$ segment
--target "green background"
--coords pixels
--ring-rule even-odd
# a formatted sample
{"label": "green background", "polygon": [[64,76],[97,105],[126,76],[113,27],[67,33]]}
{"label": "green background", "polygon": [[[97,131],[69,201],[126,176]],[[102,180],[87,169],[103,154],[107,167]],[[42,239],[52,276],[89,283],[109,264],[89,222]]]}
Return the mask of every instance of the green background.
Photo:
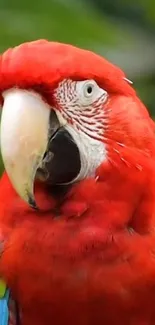
{"label": "green background", "polygon": [[[71,43],[84,48],[91,49],[104,56],[114,63],[123,68],[127,75],[134,83],[134,85],[139,95],[150,111],[153,117],[155,114],[155,15],[155,0],[149,0],[88,0],[40,0],[36,1],[30,0],[0,0],[0,53],[9,47],[14,46],[22,42],[43,38]],[[0,171],[2,171],[2,165],[0,162]]]}

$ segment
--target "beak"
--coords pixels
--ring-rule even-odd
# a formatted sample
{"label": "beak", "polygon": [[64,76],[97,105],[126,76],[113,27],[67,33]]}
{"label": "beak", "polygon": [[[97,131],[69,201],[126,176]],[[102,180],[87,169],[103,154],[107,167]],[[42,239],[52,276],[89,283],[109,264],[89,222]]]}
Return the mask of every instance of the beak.
{"label": "beak", "polygon": [[34,184],[35,178],[41,179],[51,185],[71,183],[78,176],[81,166],[81,162],[79,150],[74,140],[71,135],[67,130],[66,123],[62,118],[59,112],[57,114],[41,97],[41,96],[33,92],[17,89],[11,89],[3,93],[4,102],[1,119],[1,133],[0,137],[2,157],[6,171],[14,188],[21,198],[27,202],[32,208],[37,208],[34,196]]}
{"label": "beak", "polygon": [[47,147],[49,126],[50,108],[42,99],[40,96],[32,92],[16,89],[11,89],[3,93],[4,101],[1,120],[1,134],[0,138],[2,155],[6,171],[17,193],[28,203],[35,208],[36,206],[33,190],[33,186],[36,172],[42,160]]}

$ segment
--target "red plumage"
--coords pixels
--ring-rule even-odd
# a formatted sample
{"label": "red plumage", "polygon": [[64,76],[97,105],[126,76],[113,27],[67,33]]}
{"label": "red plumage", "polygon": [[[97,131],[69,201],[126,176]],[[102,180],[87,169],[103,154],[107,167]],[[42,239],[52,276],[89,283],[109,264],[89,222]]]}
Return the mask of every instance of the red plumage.
{"label": "red plumage", "polygon": [[61,80],[69,78],[76,80],[93,79],[109,93],[109,99],[104,108],[108,115],[108,127],[104,134],[104,142],[106,146],[108,158],[96,171],[96,179],[87,179],[75,184],[66,195],[64,200],[52,199],[47,186],[37,182],[35,191],[41,210],[35,212],[23,202],[15,192],[6,174],[2,178],[0,184],[0,226],[3,245],[3,250],[0,261],[0,272],[11,289],[14,297],[20,305],[22,314],[22,325],[41,325],[45,324],[62,325],[66,324],[83,325],[115,325],[153,325],[155,321],[155,238],[154,234],[155,220],[155,145],[154,124],[150,118],[148,112],[140,101],[132,88],[123,78],[125,77],[122,71],[94,53],[78,49],[69,45],[39,41],[21,45],[15,49],[11,49],[2,55],[0,65],[0,91],[15,87],[37,90],[50,105],[54,103],[53,90]]}

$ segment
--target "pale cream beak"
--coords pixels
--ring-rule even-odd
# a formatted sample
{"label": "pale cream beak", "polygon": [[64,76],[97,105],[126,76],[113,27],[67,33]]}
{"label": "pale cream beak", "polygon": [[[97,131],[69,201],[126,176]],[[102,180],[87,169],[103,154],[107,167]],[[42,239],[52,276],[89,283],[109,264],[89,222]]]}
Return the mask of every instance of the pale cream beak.
{"label": "pale cream beak", "polygon": [[21,198],[22,198],[35,208],[35,202],[33,188],[34,180],[37,169],[40,165],[47,147],[48,141],[49,124],[50,114],[50,108],[39,95],[33,92],[17,89],[11,89],[3,93],[4,101],[1,120],[1,131],[0,138],[2,155],[6,171],[15,189]]}

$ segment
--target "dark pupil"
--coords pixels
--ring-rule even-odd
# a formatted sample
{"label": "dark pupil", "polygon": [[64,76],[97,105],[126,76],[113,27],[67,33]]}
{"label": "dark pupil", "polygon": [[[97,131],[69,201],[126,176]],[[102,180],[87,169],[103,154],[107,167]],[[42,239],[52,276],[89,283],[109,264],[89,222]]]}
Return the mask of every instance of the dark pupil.
{"label": "dark pupil", "polygon": [[91,94],[92,92],[92,86],[88,86],[87,91],[88,94]]}

